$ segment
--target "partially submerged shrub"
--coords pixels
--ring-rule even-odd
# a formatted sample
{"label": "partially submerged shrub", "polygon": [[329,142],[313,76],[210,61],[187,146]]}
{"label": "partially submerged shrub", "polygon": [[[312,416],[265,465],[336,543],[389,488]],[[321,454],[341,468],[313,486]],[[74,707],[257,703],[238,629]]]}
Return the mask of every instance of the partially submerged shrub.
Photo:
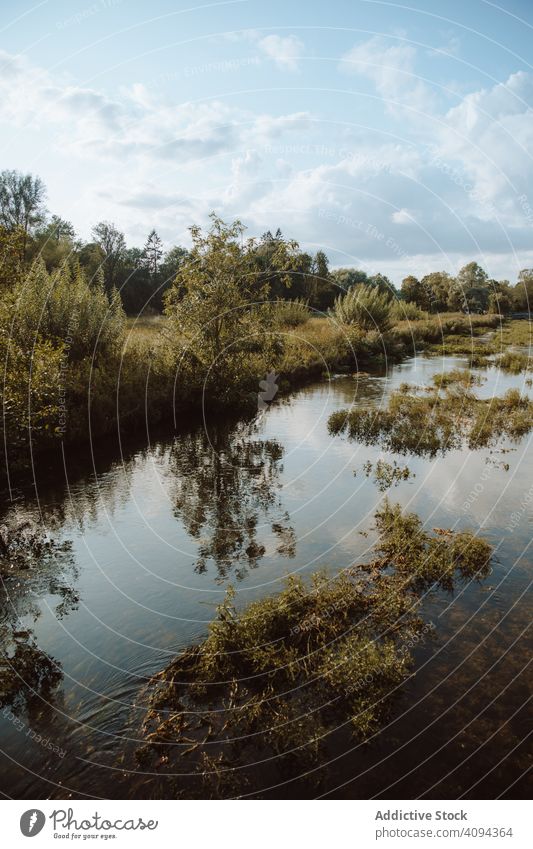
{"label": "partially submerged shrub", "polygon": [[512,388],[501,398],[496,397],[486,400],[477,398],[462,379],[444,383],[444,390],[434,389],[421,396],[417,394],[416,388],[405,386],[392,394],[386,408],[357,408],[337,411],[330,416],[328,426],[332,434],[346,433],[350,439],[358,440],[368,445],[379,444],[383,449],[398,453],[432,456],[465,446],[473,449],[490,445],[503,435],[515,441],[533,428],[533,402]]}
{"label": "partially submerged shrub", "polygon": [[146,743],[137,753],[143,768],[156,765],[187,777],[178,784],[177,794],[219,797],[257,791],[280,778],[298,779],[306,769],[314,769],[327,750],[329,735],[349,728],[358,740],[367,740],[391,712],[396,692],[410,672],[413,645],[430,629],[417,615],[420,594],[433,585],[452,590],[455,577],[472,580],[487,573],[491,547],[468,533],[440,532],[433,536],[424,531],[418,518],[386,503],[376,517],[380,537],[375,558],[368,564],[352,567],[333,578],[318,572],[307,586],[300,577],[290,577],[282,591],[238,610],[230,589],[204,641],[185,650],[152,682],[153,691],[145,723]]}
{"label": "partially submerged shrub", "polygon": [[367,477],[371,476],[373,471],[374,481],[380,492],[384,492],[392,486],[397,485],[402,481],[406,481],[415,476],[408,466],[401,467],[395,460],[391,464],[380,458],[374,465],[369,460],[363,465],[363,469]]}
{"label": "partially submerged shrub", "polygon": [[533,369],[533,358],[524,353],[515,351],[507,350],[497,359],[496,364],[499,367],[504,371],[515,374]]}

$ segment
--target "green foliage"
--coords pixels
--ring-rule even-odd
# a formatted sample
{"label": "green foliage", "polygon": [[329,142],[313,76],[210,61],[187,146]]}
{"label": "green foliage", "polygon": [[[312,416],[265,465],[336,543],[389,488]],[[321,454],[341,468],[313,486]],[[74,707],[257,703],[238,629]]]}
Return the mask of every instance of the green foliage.
{"label": "green foliage", "polygon": [[243,241],[244,227],[237,221],[228,226],[213,214],[211,228],[205,235],[199,227],[191,228],[193,246],[191,252],[180,267],[174,283],[167,296],[166,309],[176,336],[183,346],[183,372],[200,386],[208,383],[208,397],[219,402],[234,401],[237,394],[257,390],[258,383],[272,368],[281,350],[281,340],[275,333],[276,327],[272,311],[264,308],[270,290],[264,274],[257,269],[254,256],[255,244],[253,240]]}
{"label": "green foliage", "polygon": [[377,330],[384,333],[391,325],[391,304],[388,296],[377,287],[367,286],[353,286],[344,296],[340,295],[336,299],[332,313],[334,317],[340,324],[355,325],[366,330]]}
{"label": "green foliage", "polygon": [[394,486],[415,476],[407,466],[402,467],[394,460],[392,464],[380,459],[374,464],[368,460],[363,466],[363,470],[366,476],[370,477],[373,473],[374,481],[380,492],[384,492],[392,486]]}
{"label": "green foliage", "polygon": [[464,447],[473,449],[493,445],[502,435],[515,441],[533,428],[533,403],[516,390],[510,390],[501,398],[496,397],[486,400],[477,398],[470,389],[470,381],[458,376],[447,381],[441,375],[437,388],[418,396],[416,388],[405,385],[391,395],[387,407],[376,409],[359,408],[334,412],[327,423],[331,433],[347,433],[350,439],[356,439],[366,444],[379,444],[383,449],[403,454],[409,453],[431,457]]}
{"label": "green foliage", "polygon": [[271,310],[274,321],[281,327],[294,327],[304,324],[310,319],[311,315],[308,304],[304,301],[299,299],[293,300],[286,300],[278,299],[275,301],[269,302],[265,308]]}
{"label": "green foliage", "polygon": [[23,267],[22,258],[24,250],[24,231],[19,227],[12,229],[8,229],[0,224],[0,290],[3,293],[21,280],[23,272]]}
{"label": "green foliage", "polygon": [[427,311],[421,309],[414,301],[395,300],[392,305],[390,314],[392,322],[407,321],[413,321],[426,320],[430,317]]}
{"label": "green foliage", "polygon": [[380,538],[371,563],[352,567],[333,577],[319,571],[307,585],[300,577],[290,577],[282,591],[238,610],[230,588],[204,641],[186,649],[154,680],[150,706],[144,725],[146,744],[136,753],[143,768],[156,766],[191,776],[179,784],[178,793],[218,797],[253,791],[281,777],[295,780],[327,752],[328,736],[341,725],[359,740],[368,740],[393,710],[396,691],[410,672],[413,645],[430,629],[417,615],[420,594],[435,586],[452,590],[456,579],[469,580],[488,574],[491,546],[469,533],[438,532],[436,537],[425,532],[418,517],[386,504],[375,516]]}
{"label": "green foliage", "polygon": [[125,318],[120,301],[116,293],[109,298],[105,291],[101,279],[89,284],[79,266],[72,268],[66,263],[49,275],[42,260],[38,259],[33,265],[26,277],[13,291],[10,327],[10,336],[20,345],[27,345],[38,339],[49,340],[58,346],[65,346],[70,361],[107,356],[122,345]]}

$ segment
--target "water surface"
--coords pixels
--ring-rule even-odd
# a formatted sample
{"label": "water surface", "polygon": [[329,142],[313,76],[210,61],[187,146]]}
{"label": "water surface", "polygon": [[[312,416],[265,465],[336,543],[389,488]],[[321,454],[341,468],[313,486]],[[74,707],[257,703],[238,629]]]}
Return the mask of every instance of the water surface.
{"label": "water surface", "polygon": [[[490,579],[458,588],[455,594],[430,593],[424,601],[424,615],[435,624],[436,636],[416,650],[416,673],[405,685],[387,724],[368,745],[331,744],[336,780],[318,791],[346,797],[484,797],[525,795],[532,752],[527,738],[531,731],[531,598],[533,503],[531,438],[474,452],[453,451],[439,458],[399,457],[328,434],[328,415],[349,405],[382,404],[403,381],[427,385],[436,372],[467,365],[461,358],[417,358],[392,367],[386,375],[341,377],[302,389],[287,400],[277,401],[253,423],[225,425],[215,421],[84,469],[71,449],[61,473],[7,510],[38,517],[56,535],[73,540],[72,556],[59,557],[47,574],[4,585],[2,634],[8,645],[14,633],[31,631],[38,648],[53,658],[62,677],[49,703],[34,699],[30,707],[0,713],[3,760],[1,789],[14,798],[51,796],[124,797],[150,795],[153,779],[135,772],[132,757],[144,711],[146,682],[184,646],[202,637],[229,583],[237,589],[239,604],[278,590],[286,575],[326,568],[334,572],[369,557],[374,540],[373,515],[383,495],[361,467],[382,457],[408,465],[416,476],[389,490],[388,497],[419,513],[428,527],[472,528],[489,539],[497,551]],[[529,393],[525,375],[511,376],[489,368],[479,393],[486,397],[516,386]],[[270,792],[281,797],[301,792],[289,784]]]}

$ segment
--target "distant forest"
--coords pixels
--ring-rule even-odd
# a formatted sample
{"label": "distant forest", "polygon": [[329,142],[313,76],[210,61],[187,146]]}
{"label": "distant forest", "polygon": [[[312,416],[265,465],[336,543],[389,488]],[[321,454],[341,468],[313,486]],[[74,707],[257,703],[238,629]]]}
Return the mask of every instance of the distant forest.
{"label": "distant forest", "polygon": [[[36,258],[42,258],[48,273],[68,263],[74,273],[82,272],[88,282],[100,280],[110,298],[118,290],[125,312],[130,316],[163,312],[164,294],[175,279],[180,267],[189,255],[188,249],[177,244],[166,251],[155,228],[148,233],[143,247],[128,247],[124,234],[113,222],[99,221],[92,229],[90,242],[81,240],[70,222],[46,209],[46,187],[39,177],[5,169],[0,175],[0,286],[9,287],[21,280]],[[325,311],[332,307],[339,293],[358,285],[377,287],[380,293],[412,303],[426,312],[502,313],[528,312],[533,298],[533,269],[522,269],[514,286],[507,280],[493,280],[475,261],[465,265],[455,277],[444,271],[435,271],[419,278],[413,275],[405,276],[399,291],[384,274],[369,275],[359,268],[330,269],[328,257],[322,250],[313,254],[301,250],[296,242],[285,237],[278,228],[274,233],[267,231],[257,242],[254,255],[258,270],[272,268],[271,258],[282,253],[290,257],[290,267],[271,274],[269,280],[270,298],[305,301],[313,310]]]}

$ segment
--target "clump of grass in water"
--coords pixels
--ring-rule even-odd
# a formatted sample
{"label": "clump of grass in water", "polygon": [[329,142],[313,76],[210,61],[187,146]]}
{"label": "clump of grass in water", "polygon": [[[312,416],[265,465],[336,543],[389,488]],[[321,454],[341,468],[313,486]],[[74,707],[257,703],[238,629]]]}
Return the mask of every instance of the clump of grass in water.
{"label": "clump of grass in water", "polygon": [[401,514],[400,507],[387,503],[375,516],[380,539],[372,562],[349,568],[333,579],[322,573],[313,574],[310,586],[298,577],[290,577],[281,593],[252,603],[239,612],[230,589],[210,627],[206,640],[187,649],[153,680],[154,690],[144,726],[146,743],[136,754],[143,768],[168,765],[171,772],[197,776],[175,786],[177,795],[215,797],[255,793],[281,779],[296,780],[306,771],[319,767],[333,733],[350,728],[355,738],[365,741],[379,727],[393,708],[395,692],[411,672],[413,644],[430,628],[417,614],[421,592],[434,585],[452,590],[456,579],[480,578],[488,572],[492,547],[468,533],[438,532],[436,536],[426,533],[418,516]]}
{"label": "clump of grass in water", "polygon": [[406,466],[402,467],[394,460],[392,464],[380,459],[374,464],[368,460],[363,466],[363,470],[365,473],[366,477],[370,477],[374,469],[374,482],[377,486],[380,492],[384,492],[392,486],[397,485],[402,481],[408,480],[416,475]]}
{"label": "clump of grass in water", "polygon": [[504,371],[515,374],[533,369],[533,358],[524,353],[507,350],[497,360],[495,364]]}
{"label": "clump of grass in water", "polygon": [[416,387],[403,386],[389,398],[388,408],[340,410],[330,416],[328,427],[332,434],[346,433],[350,439],[356,439],[368,445],[378,444],[385,450],[402,454],[412,454],[433,457],[440,453],[466,446],[472,449],[490,446],[503,436],[516,441],[533,428],[533,403],[516,389],[511,389],[502,397],[494,397],[488,400],[478,399],[462,378],[463,372],[456,372],[462,379],[453,379],[449,376],[438,375],[435,381],[438,385],[420,396]]}

